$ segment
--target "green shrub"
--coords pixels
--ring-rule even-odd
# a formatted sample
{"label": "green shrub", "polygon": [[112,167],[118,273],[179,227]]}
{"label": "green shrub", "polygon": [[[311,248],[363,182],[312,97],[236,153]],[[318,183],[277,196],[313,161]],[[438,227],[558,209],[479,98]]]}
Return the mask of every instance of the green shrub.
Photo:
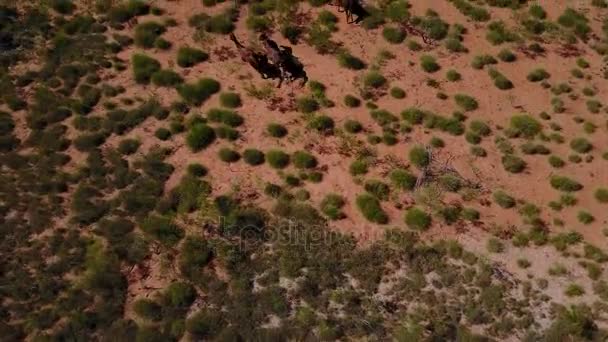
{"label": "green shrub", "polygon": [[578,221],[584,224],[590,224],[595,221],[595,218],[589,213],[585,211],[580,211],[577,215],[577,217]]}
{"label": "green shrub", "polygon": [[377,198],[382,201],[387,200],[390,192],[390,189],[388,185],[378,180],[369,180],[365,182],[364,187],[365,190],[376,197]]}
{"label": "green shrub", "polygon": [[490,55],[485,54],[483,55],[479,55],[474,57],[472,61],[471,66],[475,69],[483,69],[486,65],[490,65],[497,64],[498,62],[494,57]]}
{"label": "green shrub", "polygon": [[172,282],[167,288],[165,295],[171,305],[176,308],[188,308],[193,303],[196,298],[197,294],[195,288],[191,284],[183,282]]}
{"label": "green shrub", "polygon": [[360,132],[364,129],[361,123],[355,120],[350,119],[344,122],[344,130],[349,133],[355,134]]}
{"label": "green shrub", "polygon": [[263,164],[265,161],[265,156],[263,152],[256,149],[246,149],[243,153],[243,158],[246,163],[250,165],[255,166]]}
{"label": "green shrub", "polygon": [[225,148],[221,148],[218,152],[218,155],[221,161],[229,163],[237,162],[240,158],[240,154],[237,152],[229,148],[223,147]]}
{"label": "green shrub", "polygon": [[61,14],[67,15],[72,13],[76,7],[73,2],[72,0],[50,0],[48,3],[51,8]]}
{"label": "green shrub", "polygon": [[516,203],[515,199],[503,191],[497,191],[493,194],[493,198],[496,203],[501,207],[505,209],[508,209],[513,207],[517,204]]}
{"label": "green shrub", "polygon": [[391,96],[396,99],[402,99],[406,97],[406,92],[401,88],[397,87],[393,87],[390,91]]}
{"label": "green shrub", "polygon": [[404,220],[407,226],[411,229],[422,231],[427,230],[430,226],[432,221],[431,216],[424,211],[418,208],[414,207],[407,210]]}
{"label": "green shrub", "polygon": [[133,305],[133,309],[138,316],[147,320],[154,321],[160,321],[162,318],[162,307],[154,301],[147,299],[137,299]]}
{"label": "green shrub", "polygon": [[347,107],[351,108],[355,108],[360,106],[361,104],[361,100],[354,96],[350,95],[346,95],[344,98],[344,103]]}
{"label": "green shrub", "polygon": [[517,34],[507,29],[503,21],[494,21],[488,25],[488,33],[486,34],[486,38],[491,44],[495,45],[499,45],[506,42],[513,42],[518,40],[521,38]]}
{"label": "green shrub", "polygon": [[322,211],[329,219],[334,220],[339,220],[345,218],[346,216],[341,209],[345,205],[345,201],[343,197],[337,194],[327,194],[321,202],[320,206]]}
{"label": "green shrub", "polygon": [[186,138],[186,143],[190,148],[194,152],[200,151],[208,146],[215,141],[216,137],[215,132],[211,127],[203,123],[199,123],[192,126]]}
{"label": "green shrub", "polygon": [[233,127],[237,127],[241,125],[244,121],[243,117],[237,113],[231,110],[227,110],[215,108],[211,108],[207,113],[207,119],[211,122],[215,122],[222,123],[229,126]]}
{"label": "green shrub", "polygon": [[586,153],[590,152],[593,148],[593,146],[587,139],[583,138],[576,138],[570,141],[570,147],[575,151],[579,153]]}
{"label": "green shrub", "polygon": [[223,107],[230,108],[237,108],[241,106],[242,105],[242,101],[240,95],[237,93],[229,92],[225,92],[227,93],[221,93],[220,96],[220,103]]}
{"label": "green shrub", "polygon": [[513,87],[513,83],[502,74],[496,70],[492,68],[490,68],[488,72],[489,72],[490,77],[494,80],[494,84],[497,88],[501,90],[505,90],[512,89]]}
{"label": "green shrub", "polygon": [[497,55],[500,60],[504,62],[512,62],[516,61],[517,58],[515,54],[509,50],[507,49],[503,49]]}
{"label": "green shrub", "polygon": [[364,174],[368,172],[368,164],[366,161],[362,160],[355,160],[350,164],[349,169],[350,174],[354,176]]}
{"label": "green shrub", "polygon": [[548,160],[550,165],[555,168],[562,168],[564,165],[565,167],[565,161],[557,156],[553,155],[548,158]]}
{"label": "green shrub", "polygon": [[296,168],[305,169],[313,168],[317,166],[317,159],[312,155],[307,152],[303,151],[297,151],[292,154],[292,159],[293,163]]}
{"label": "green shrub", "polygon": [[435,148],[441,148],[445,147],[445,143],[441,138],[437,137],[432,137],[429,142],[430,145]]}
{"label": "green shrub", "polygon": [[267,125],[267,132],[271,137],[280,138],[285,137],[288,133],[287,129],[282,125],[277,123],[271,123]]}
{"label": "green shrub", "polygon": [[447,80],[451,82],[455,82],[461,80],[461,74],[457,72],[458,71],[452,69],[447,71],[446,76]]}
{"label": "green shrub", "polygon": [[161,127],[156,130],[154,134],[159,140],[163,140],[163,141],[167,140],[171,137],[171,133],[168,129],[164,128]]}
{"label": "green shrub", "polygon": [[320,108],[319,104],[314,98],[310,97],[302,97],[298,99],[297,98],[296,105],[297,109],[299,112],[306,113],[311,113],[316,111]]}
{"label": "green shrub", "polygon": [[146,55],[140,54],[134,54],[132,57],[132,63],[135,81],[140,84],[149,84],[153,74],[157,72],[161,69],[161,64],[156,60]]}
{"label": "green shrub", "polygon": [[529,8],[529,14],[534,17],[542,20],[546,18],[547,14],[543,7],[537,4],[531,4]]}
{"label": "green shrub", "polygon": [[548,72],[541,68],[537,68],[528,74],[527,79],[531,82],[539,82],[549,78],[551,76]]}
{"label": "green shrub", "polygon": [[566,8],[563,13],[563,14],[559,16],[557,21],[560,25],[564,27],[572,30],[575,35],[584,40],[586,40],[588,35],[591,31],[591,29],[588,24],[589,20],[585,16],[585,15],[571,8]]}
{"label": "green shrub", "polygon": [[308,127],[321,133],[327,135],[332,134],[335,126],[334,120],[330,117],[326,115],[318,115],[313,118],[309,121]]}
{"label": "green shrub", "polygon": [[420,168],[423,168],[429,165],[430,161],[430,156],[426,149],[420,146],[416,146],[411,149],[409,153],[409,159],[412,164]]}
{"label": "green shrub", "polygon": [[403,42],[405,40],[406,36],[406,32],[400,28],[398,27],[389,26],[385,26],[382,33],[383,36],[386,41],[393,44],[399,44]]}
{"label": "green shrub", "polygon": [[288,166],[290,162],[290,156],[287,154],[279,150],[271,150],[266,153],[266,159],[271,167],[275,168],[276,169],[282,169]]}
{"label": "green shrub", "polygon": [[220,83],[214,79],[208,78],[203,78],[195,83],[183,84],[177,87],[178,92],[184,101],[189,104],[197,106],[202,104],[204,102],[214,94],[220,91]]}
{"label": "green shrub", "polygon": [[503,156],[501,160],[504,168],[509,172],[512,173],[519,173],[523,171],[526,167],[527,166],[526,162],[522,159],[514,155],[508,154]]}
{"label": "green shrub", "polygon": [[171,70],[166,69],[164,70],[160,70],[154,73],[151,78],[152,83],[157,86],[166,87],[174,87],[184,82],[181,76],[175,72]]}
{"label": "green shrub", "polygon": [[358,208],[366,219],[371,222],[381,224],[385,224],[389,222],[388,216],[381,207],[380,203],[377,198],[371,195],[367,194],[362,194],[357,197],[356,202]]}
{"label": "green shrub", "polygon": [[408,171],[404,169],[396,169],[390,172],[389,178],[394,185],[400,189],[405,190],[413,190],[415,186],[417,181],[417,177]]}
{"label": "green shrub", "polygon": [[445,175],[441,175],[438,179],[440,185],[444,190],[452,192],[456,192],[460,190],[463,186],[461,178],[448,174],[443,174]]}
{"label": "green shrub", "polygon": [[471,131],[481,136],[487,136],[491,134],[491,128],[484,122],[480,120],[474,120],[470,122],[469,127]]}
{"label": "green shrub", "polygon": [[573,283],[568,286],[564,292],[565,295],[569,297],[576,297],[581,296],[585,293],[584,288],[577,284],[575,284]]}
{"label": "green shrub", "polygon": [[594,195],[595,199],[600,203],[608,203],[608,189],[606,188],[599,188],[595,191]]}
{"label": "green shrub", "polygon": [[188,68],[196,65],[209,59],[209,55],[205,52],[195,48],[187,47],[182,47],[178,50],[177,59],[177,63],[180,67],[184,68]]}
{"label": "green shrub", "polygon": [[141,229],[146,233],[152,236],[166,246],[172,246],[178,243],[183,238],[184,234],[183,230],[174,223],[172,219],[164,216],[150,215],[141,224]]}
{"label": "green shrub", "polygon": [[186,330],[198,340],[210,340],[219,335],[222,329],[226,324],[220,312],[215,310],[203,310],[191,316],[186,323]]}
{"label": "green shrub", "polygon": [[518,135],[520,135],[526,138],[532,138],[541,132],[542,126],[536,119],[531,116],[526,114],[512,116],[510,123],[510,128]]}
{"label": "green shrub", "polygon": [[118,148],[117,148],[120,153],[124,155],[130,155],[136,152],[141,144],[142,143],[138,140],[134,139],[124,139],[119,143]]}
{"label": "green shrub", "polygon": [[347,51],[343,51],[338,54],[337,58],[340,66],[351,70],[361,70],[366,68],[366,64],[360,59],[354,56]]}
{"label": "green shrub", "polygon": [[435,58],[429,55],[422,55],[420,59],[421,66],[424,71],[428,73],[433,73],[437,71],[441,68],[439,64],[436,62]]}
{"label": "green shrub", "polygon": [[456,94],[454,97],[456,104],[466,111],[472,111],[477,109],[478,107],[478,103],[473,97],[463,94]]}
{"label": "green shrub", "polygon": [[581,184],[576,181],[565,176],[555,175],[551,177],[550,182],[551,185],[554,189],[565,192],[573,192],[581,190],[583,188],[582,184]]}
{"label": "green shrub", "polygon": [[190,175],[197,177],[201,177],[205,176],[208,172],[208,170],[206,167],[199,163],[192,163],[194,164],[189,164],[187,168],[187,173]]}
{"label": "green shrub", "polygon": [[387,81],[385,77],[383,75],[376,71],[372,71],[372,72],[367,73],[364,78],[364,84],[366,87],[379,88],[385,85]]}
{"label": "green shrub", "polygon": [[505,248],[503,243],[499,240],[495,238],[492,238],[488,239],[486,247],[487,247],[488,252],[493,253],[500,253],[504,252]]}
{"label": "green shrub", "polygon": [[136,45],[143,48],[150,48],[154,47],[155,41],[167,30],[164,26],[156,22],[146,22],[136,26],[135,30],[134,39]]}

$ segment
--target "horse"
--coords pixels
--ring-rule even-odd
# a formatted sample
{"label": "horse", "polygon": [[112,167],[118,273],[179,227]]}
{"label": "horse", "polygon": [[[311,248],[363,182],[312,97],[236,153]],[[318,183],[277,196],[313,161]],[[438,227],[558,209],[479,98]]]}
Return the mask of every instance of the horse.
{"label": "horse", "polygon": [[[363,6],[359,0],[332,0],[331,5],[338,7],[338,12],[345,12],[346,14],[347,23],[353,23],[358,24],[366,18],[370,16],[370,14]],[[355,14],[358,18],[354,19]]]}
{"label": "horse", "polygon": [[265,54],[257,52],[250,48],[246,47],[241,43],[237,39],[235,35],[231,32],[230,38],[235,44],[242,60],[250,65],[260,74],[263,79],[274,79],[278,78],[279,80],[277,87],[281,86],[284,78],[281,70],[278,65],[274,65],[268,62],[268,58]]}

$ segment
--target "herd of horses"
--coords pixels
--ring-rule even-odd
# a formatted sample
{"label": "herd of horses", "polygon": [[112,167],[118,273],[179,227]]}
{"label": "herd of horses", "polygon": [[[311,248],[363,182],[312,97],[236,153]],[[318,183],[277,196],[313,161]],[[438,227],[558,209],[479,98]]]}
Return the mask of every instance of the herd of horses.
{"label": "herd of horses", "polygon": [[[284,80],[291,82],[300,79],[302,86],[306,84],[308,78],[303,65],[296,56],[294,56],[291,48],[287,46],[279,45],[265,34],[259,35],[259,40],[264,51],[260,52],[253,48],[244,46],[232,32],[230,38],[236,46],[242,60],[252,66],[260,75],[264,79],[279,79],[277,87],[281,86]],[[369,14],[362,5],[359,0],[332,0],[330,4],[338,7],[338,11],[346,14],[347,23],[359,23],[366,18]]]}

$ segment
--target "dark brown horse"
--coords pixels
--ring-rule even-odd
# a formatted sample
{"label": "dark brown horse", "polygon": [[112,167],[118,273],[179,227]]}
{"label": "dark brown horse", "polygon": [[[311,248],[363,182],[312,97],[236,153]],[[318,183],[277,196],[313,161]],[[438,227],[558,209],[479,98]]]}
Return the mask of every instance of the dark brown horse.
{"label": "dark brown horse", "polygon": [[235,35],[231,32],[230,38],[236,45],[240,55],[241,59],[245,62],[249,64],[260,74],[263,79],[279,79],[278,87],[280,87],[283,81],[283,78],[281,70],[278,65],[274,65],[268,62],[268,58],[265,54],[257,52],[251,48],[246,47],[238,41]]}
{"label": "dark brown horse", "polygon": [[[369,16],[370,14],[363,6],[359,0],[332,0],[331,5],[338,7],[338,12],[345,12],[346,14],[347,23],[359,23]],[[358,16],[355,20],[354,16]]]}

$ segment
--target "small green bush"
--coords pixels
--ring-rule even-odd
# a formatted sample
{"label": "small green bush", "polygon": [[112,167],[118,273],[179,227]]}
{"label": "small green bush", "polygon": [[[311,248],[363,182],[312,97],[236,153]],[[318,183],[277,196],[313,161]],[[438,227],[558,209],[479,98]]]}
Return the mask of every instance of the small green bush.
{"label": "small green bush", "polygon": [[488,239],[486,247],[487,247],[488,252],[493,253],[500,253],[504,252],[505,248],[503,243],[499,240],[496,238],[492,238]]}
{"label": "small green bush", "polygon": [[214,79],[208,78],[203,78],[198,81],[199,82],[179,85],[177,89],[179,93],[183,100],[189,104],[197,106],[202,104],[204,102],[214,94],[220,91],[220,83]]}
{"label": "small green bush", "polygon": [[130,155],[136,152],[140,146],[141,144],[139,140],[133,139],[125,139],[120,142],[118,146],[118,150],[121,154],[126,155]]}
{"label": "small green bush", "polygon": [[406,36],[406,32],[400,28],[391,26],[385,26],[382,33],[383,36],[386,41],[393,44],[399,44],[403,42],[405,40]]}
{"label": "small green bush", "polygon": [[211,127],[203,123],[199,123],[192,126],[186,138],[186,143],[194,153],[205,148],[215,141],[216,137],[215,132]]}
{"label": "small green bush", "polygon": [[263,164],[265,161],[265,156],[263,152],[259,150],[255,149],[246,149],[243,153],[243,158],[246,163],[250,165],[255,166]]}
{"label": "small green bush", "polygon": [[364,185],[364,189],[368,192],[373,195],[380,200],[384,201],[388,199],[390,193],[390,189],[388,185],[378,180],[367,180]]}
{"label": "small green bush", "polygon": [[595,218],[589,213],[585,211],[580,211],[577,215],[577,217],[578,221],[586,225],[589,224],[590,224],[595,221]]}
{"label": "small green bush", "polygon": [[344,51],[339,53],[337,57],[339,65],[342,67],[352,70],[361,70],[366,68],[366,64],[360,59],[354,56],[348,52]]}
{"label": "small green bush", "polygon": [[363,128],[362,124],[358,121],[349,119],[350,120],[345,121],[344,126],[344,130],[349,133],[355,134],[360,132],[364,129]]}
{"label": "small green bush", "polygon": [[516,61],[517,57],[513,52],[507,49],[503,49],[497,55],[500,60],[504,62],[512,62]]}
{"label": "small green bush", "polygon": [[496,203],[501,207],[505,209],[508,209],[513,207],[517,204],[516,203],[515,199],[503,191],[497,191],[493,194],[493,198]]}
{"label": "small green bush", "polygon": [[241,106],[242,105],[242,101],[240,95],[237,93],[230,92],[220,93],[220,103],[223,107],[230,108],[237,108]]}
{"label": "small green bush", "polygon": [[543,7],[538,4],[531,4],[529,8],[529,14],[534,17],[541,20],[545,19],[547,15],[546,11],[543,8]]}
{"label": "small green bush", "polygon": [[147,299],[137,299],[133,305],[133,309],[138,316],[147,320],[154,321],[160,321],[162,318],[162,307],[154,301]]}
{"label": "small green bush", "polygon": [[168,129],[164,128],[161,127],[156,130],[154,134],[158,139],[163,141],[167,140],[171,137],[171,133]]}
{"label": "small green bush", "polygon": [[606,188],[599,188],[595,191],[594,195],[595,199],[600,203],[608,203],[608,189]]}
{"label": "small green bush", "polygon": [[241,126],[244,121],[243,117],[234,111],[215,108],[211,108],[207,113],[207,119],[211,122],[223,123],[231,127],[236,127]]}
{"label": "small green bush", "polygon": [[565,176],[555,175],[551,177],[550,182],[551,185],[554,189],[565,192],[573,192],[581,190],[583,188],[582,184],[581,184],[576,181]]}
{"label": "small green bush", "polygon": [[364,84],[366,87],[379,88],[385,85],[387,81],[385,77],[383,75],[376,71],[372,71],[365,75],[364,80]]}
{"label": "small green bush", "polygon": [[218,156],[222,162],[232,163],[238,161],[240,158],[240,154],[237,152],[229,148],[223,147],[225,148],[221,148],[218,152]]}
{"label": "small green bush", "polygon": [[166,87],[174,87],[182,83],[184,79],[180,75],[175,72],[171,70],[166,69],[164,70],[160,70],[154,73],[151,78],[152,83],[157,86]]}
{"label": "small green bush", "polygon": [[583,138],[576,138],[570,141],[570,147],[575,151],[579,153],[586,153],[590,152],[593,148],[593,146],[587,139]]}
{"label": "small green bush", "polygon": [[361,100],[354,96],[350,95],[346,95],[344,98],[344,105],[350,108],[355,108],[360,106],[361,104]]}
{"label": "small green bush", "polygon": [[483,69],[486,65],[490,65],[497,64],[498,62],[494,57],[490,55],[485,54],[483,55],[479,55],[474,57],[472,61],[471,66],[475,69]]}
{"label": "small green bush", "polygon": [[417,181],[417,177],[408,171],[404,169],[396,169],[390,172],[389,178],[394,185],[400,189],[405,190],[413,190],[415,186]]}
{"label": "small green bush", "polygon": [[548,160],[550,165],[555,168],[562,168],[564,165],[565,167],[565,161],[557,156],[553,155],[548,158]]}
{"label": "small green bush", "polygon": [[424,71],[428,73],[433,73],[440,70],[440,65],[436,62],[435,58],[429,55],[422,55],[420,59],[421,66]]}
{"label": "small green bush", "polygon": [[512,173],[519,173],[523,171],[526,167],[527,166],[526,162],[522,159],[514,155],[508,154],[503,156],[501,160],[504,168],[509,172]]}
{"label": "small green bush", "polygon": [[478,107],[478,103],[473,97],[463,94],[456,94],[454,97],[456,104],[466,111],[472,111],[477,109]]}
{"label": "small green bush", "polygon": [[267,129],[266,130],[268,134],[272,137],[279,138],[285,137],[288,133],[288,130],[283,125],[276,123],[271,123],[267,125]]}
{"label": "small green bush", "polygon": [[406,92],[401,88],[397,87],[393,87],[390,91],[391,96],[396,99],[402,99],[406,97]]}
{"label": "small green bush", "polygon": [[414,207],[407,210],[404,220],[407,226],[411,229],[422,231],[427,230],[430,226],[432,222],[431,216],[424,211],[418,208]]}
{"label": "small green bush", "polygon": [[140,54],[134,54],[132,57],[132,62],[135,81],[140,84],[149,84],[153,74],[161,70],[161,64],[156,60],[146,55]]}
{"label": "small green bush", "polygon": [[136,26],[135,30],[134,39],[135,44],[140,47],[145,48],[150,48],[154,47],[156,40],[167,30],[164,26],[156,22],[146,22]]}
{"label": "small green bush", "polygon": [[278,150],[271,150],[266,153],[266,161],[267,159],[269,165],[274,168],[277,169],[283,169],[289,165],[290,161],[290,156],[282,151]]}
{"label": "small green bush", "polygon": [[531,82],[539,82],[549,78],[550,74],[545,70],[541,68],[537,68],[528,74],[527,79]]}
{"label": "small green bush", "polygon": [[362,194],[357,197],[356,202],[357,206],[365,218],[369,221],[375,223],[381,224],[385,224],[389,221],[388,216],[384,211],[381,206],[379,200],[375,197],[369,194]]}
{"label": "small green bush", "polygon": [[531,116],[526,114],[512,116],[510,123],[510,128],[518,135],[520,135],[526,138],[532,138],[541,132],[542,126],[536,119]]}
{"label": "small green bush", "polygon": [[189,68],[207,60],[208,60],[209,56],[206,52],[195,48],[188,47],[182,47],[178,50],[177,59],[177,63],[180,67],[185,68]]}
{"label": "small green bush", "polygon": [[296,105],[297,109],[299,112],[307,114],[310,113],[317,111],[320,107],[319,103],[313,98],[311,97],[302,97],[298,99],[297,98]]}
{"label": "small green bush", "polygon": [[446,76],[447,80],[451,82],[455,82],[461,80],[462,77],[460,73],[459,73],[455,70],[452,69],[447,71]]}
{"label": "small green bush", "polygon": [[335,126],[334,120],[330,117],[326,115],[317,115],[309,122],[308,127],[321,133],[327,135],[332,134]]}
{"label": "small green bush", "polygon": [[342,212],[341,208],[345,205],[345,201],[343,197],[337,194],[329,194],[324,197],[320,205],[321,210],[329,219],[334,220],[339,220],[344,218],[347,216]]}
{"label": "small green bush", "polygon": [[420,168],[423,168],[429,165],[430,161],[430,156],[426,149],[420,146],[416,146],[411,149],[409,153],[409,159],[412,164]]}
{"label": "small green bush", "polygon": [[189,164],[187,168],[187,173],[190,175],[197,177],[201,177],[205,176],[208,172],[208,170],[206,167],[199,163],[192,163],[194,164]]}
{"label": "small green bush", "polygon": [[317,166],[317,160],[314,156],[307,152],[303,151],[297,151],[293,153],[291,158],[293,163],[296,168],[304,169],[308,169],[313,168]]}

